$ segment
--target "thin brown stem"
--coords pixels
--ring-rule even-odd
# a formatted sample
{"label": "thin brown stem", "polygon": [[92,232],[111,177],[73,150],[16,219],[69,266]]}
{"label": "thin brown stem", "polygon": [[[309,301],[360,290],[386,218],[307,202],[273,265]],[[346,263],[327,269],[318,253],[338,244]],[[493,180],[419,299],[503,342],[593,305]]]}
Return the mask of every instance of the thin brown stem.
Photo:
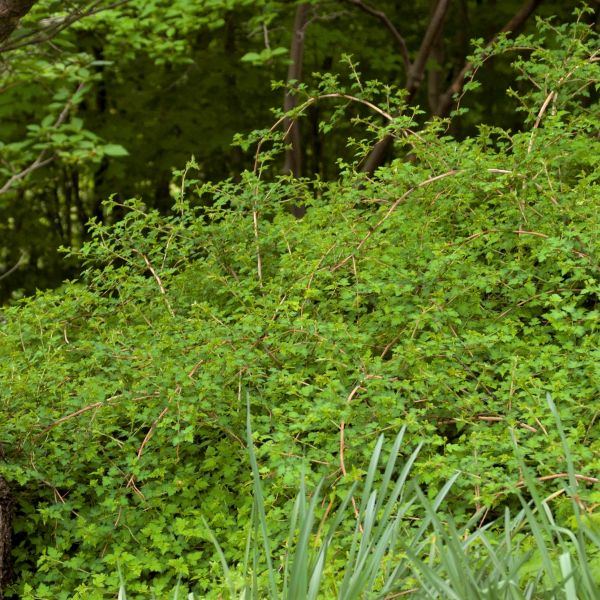
{"label": "thin brown stem", "polygon": [[331,271],[333,272],[341,267],[349,261],[353,259],[354,256],[370,238],[377,229],[383,224],[402,202],[404,202],[414,191],[441,179],[458,174],[463,171],[454,169],[445,173],[429,178],[408,190],[394,202],[382,218],[373,226],[369,230],[366,236],[361,240],[352,253],[332,267]]}
{"label": "thin brown stem", "polygon": [[346,0],[351,4],[362,10],[366,13],[379,19],[389,31],[398,45],[403,62],[405,70],[408,76],[411,66],[408,48],[405,40],[389,18],[384,12],[364,3],[362,0]]}

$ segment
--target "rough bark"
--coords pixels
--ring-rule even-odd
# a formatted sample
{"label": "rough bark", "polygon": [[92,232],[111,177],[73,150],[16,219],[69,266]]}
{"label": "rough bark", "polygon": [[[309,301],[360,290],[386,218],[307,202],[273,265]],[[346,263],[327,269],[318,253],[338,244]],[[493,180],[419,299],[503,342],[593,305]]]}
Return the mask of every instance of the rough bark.
{"label": "rough bark", "polygon": [[18,25],[20,18],[27,14],[37,0],[0,0],[0,44],[8,38]]}
{"label": "rough bark", "polygon": [[[288,70],[287,79],[288,85],[292,82],[300,82],[302,78],[304,47],[304,35],[309,15],[310,3],[301,3],[297,7],[293,25],[292,39],[290,51],[290,64]],[[302,144],[299,124],[296,119],[285,118],[283,124],[285,133],[284,142],[290,146],[285,152],[284,173],[297,177],[302,176]],[[288,89],[284,97],[284,109],[287,113],[297,106],[297,96]],[[298,217],[302,217],[305,213],[305,208],[301,206],[294,206],[291,211]]]}
{"label": "rough bark", "polygon": [[10,554],[11,553],[12,531],[13,499],[10,488],[4,479],[0,476],[0,600],[4,597],[3,592],[6,585],[11,581],[12,573]]}

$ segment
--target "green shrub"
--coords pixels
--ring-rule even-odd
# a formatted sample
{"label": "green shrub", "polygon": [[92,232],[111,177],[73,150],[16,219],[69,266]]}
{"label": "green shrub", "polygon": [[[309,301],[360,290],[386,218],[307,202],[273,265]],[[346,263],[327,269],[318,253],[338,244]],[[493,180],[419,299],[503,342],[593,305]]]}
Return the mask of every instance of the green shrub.
{"label": "green shrub", "polygon": [[[520,69],[535,81],[535,93],[523,98],[530,128],[516,133],[481,127],[480,136],[458,143],[436,122],[398,134],[413,160],[393,162],[370,180],[346,164],[336,182],[305,181],[245,172],[239,182],[205,186],[189,181],[171,216],[161,217],[136,200],[124,203],[125,218],[112,226],[92,223],[93,240],[80,251],[88,267],[83,279],[5,310],[0,339],[2,366],[2,476],[13,484],[18,504],[15,526],[15,594],[20,598],[107,598],[118,588],[117,564],[122,568],[130,597],[166,596],[178,579],[199,597],[209,597],[219,559],[210,536],[223,541],[228,562],[243,565],[248,526],[252,519],[251,474],[246,462],[245,392],[251,395],[257,461],[264,481],[264,503],[274,543],[283,543],[300,478],[310,487],[325,477],[322,495],[335,507],[347,497],[349,486],[366,477],[368,461],[381,433],[407,432],[406,456],[422,445],[414,470],[426,497],[433,501],[457,471],[463,473],[446,495],[454,520],[462,527],[483,507],[487,523],[509,508],[520,509],[521,461],[541,480],[543,498],[557,492],[566,469],[562,443],[552,414],[540,399],[551,392],[563,423],[583,506],[597,520],[599,456],[598,415],[598,302],[600,287],[596,242],[600,231],[598,173],[597,98],[587,91],[598,83],[597,38],[581,24],[553,32],[554,50],[538,45]],[[554,501],[559,525],[572,516],[570,500],[560,495]],[[294,219],[287,207],[302,201],[309,207],[305,219]],[[522,456],[516,458],[509,430]]]}
{"label": "green shrub", "polygon": [[[443,511],[445,498],[459,474],[448,481],[434,500],[428,500],[415,480],[408,477],[418,453],[418,447],[400,469],[396,462],[402,446],[405,429],[401,430],[391,448],[382,478],[379,472],[384,436],[378,438],[361,491],[353,487],[333,516],[319,508],[321,483],[308,500],[302,481],[289,521],[289,533],[279,566],[274,563],[259,466],[255,455],[249,413],[247,428],[248,451],[254,477],[254,508],[244,563],[231,568],[217,539],[208,531],[221,559],[226,585],[214,585],[213,593],[219,597],[228,592],[230,598],[284,598],[288,600],[308,600],[325,597],[346,600],[365,598],[420,598],[485,599],[564,598],[568,600],[596,599],[600,594],[600,529],[581,512],[576,475],[555,405],[548,395],[548,403],[561,437],[569,482],[562,490],[569,498],[575,529],[557,526],[549,499],[541,499],[539,486],[525,465],[521,463],[531,501],[526,503],[521,495],[522,509],[512,516],[508,507],[499,522],[478,525],[482,512],[475,513],[468,523],[461,525]],[[182,597],[195,598],[178,584],[173,595],[174,600]],[[354,524],[351,540],[344,539],[343,531],[349,522]],[[330,564],[332,556],[346,558],[332,568]],[[120,598],[126,598],[125,584],[121,583]],[[236,571],[243,576],[238,583],[232,574]]]}

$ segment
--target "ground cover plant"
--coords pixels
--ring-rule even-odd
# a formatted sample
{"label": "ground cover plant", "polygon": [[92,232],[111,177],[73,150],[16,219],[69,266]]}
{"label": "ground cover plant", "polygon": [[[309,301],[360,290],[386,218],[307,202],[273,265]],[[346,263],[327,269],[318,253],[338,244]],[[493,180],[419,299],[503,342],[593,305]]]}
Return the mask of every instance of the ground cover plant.
{"label": "ground cover plant", "polygon": [[[398,465],[414,456],[411,473],[420,514],[407,513],[401,527],[439,532],[443,551],[413,573],[416,590],[444,593],[438,577],[471,582],[483,563],[461,562],[457,539],[476,540],[492,562],[496,547],[483,534],[505,516],[505,543],[519,518],[532,532],[518,552],[506,575],[544,563],[546,597],[573,597],[572,581],[581,597],[597,586],[599,436],[598,431],[598,236],[599,232],[598,35],[581,22],[566,26],[540,25],[540,35],[516,40],[530,55],[514,64],[521,81],[515,92],[523,108],[524,128],[518,132],[482,125],[477,135],[460,142],[449,136],[444,119],[418,125],[411,113],[396,117],[404,99],[384,87],[355,79],[345,86],[327,77],[315,93],[302,88],[295,116],[319,100],[368,103],[387,122],[384,130],[371,124],[379,135],[392,133],[408,155],[367,176],[357,168],[369,135],[357,127],[357,164],[339,161],[339,177],[331,182],[279,176],[268,169],[282,142],[274,132],[259,131],[256,167],[235,181],[200,183],[193,160],[178,177],[177,202],[168,216],[146,208],[141,200],[106,202],[105,210],[125,214],[116,224],[90,223],[92,240],[76,252],[87,268],[82,278],[4,310],[0,336],[2,375],[1,475],[13,486],[16,503],[13,559],[17,577],[6,595],[22,598],[110,598],[119,587],[119,570],[129,598],[168,597],[177,586],[202,599],[228,592],[227,577],[214,578],[224,561],[238,578],[246,559],[249,528],[258,541],[268,527],[275,567],[265,564],[267,553],[257,557],[253,574],[268,581],[284,553],[291,515],[309,514],[297,495],[300,480],[310,491],[320,484],[315,523],[352,507],[339,527],[347,542],[326,564],[324,588],[336,598],[356,523],[351,488],[371,490],[401,476],[399,470],[369,467],[383,433],[392,439],[404,430]],[[491,586],[488,597],[544,597],[524,588],[511,596]],[[577,540],[568,552],[555,538],[560,532]],[[247,396],[250,400],[253,445],[247,437]],[[384,558],[386,569],[403,563],[391,553]],[[513,44],[501,38],[496,51],[509,52]],[[291,209],[303,205],[307,214],[298,220]],[[374,590],[385,590],[385,580],[375,575]],[[365,516],[370,496],[355,508]],[[437,556],[450,557],[437,572]],[[444,519],[435,512],[444,498]]]}

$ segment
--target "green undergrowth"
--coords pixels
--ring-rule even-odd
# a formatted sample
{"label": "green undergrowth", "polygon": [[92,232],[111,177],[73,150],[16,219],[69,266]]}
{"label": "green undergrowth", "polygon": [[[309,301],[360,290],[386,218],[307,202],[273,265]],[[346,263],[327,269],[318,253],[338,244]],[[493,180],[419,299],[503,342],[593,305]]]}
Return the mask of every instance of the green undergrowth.
{"label": "green undergrowth", "polygon": [[[600,594],[600,527],[582,509],[578,495],[578,482],[555,405],[549,395],[547,401],[562,438],[568,480],[561,490],[571,502],[572,524],[566,527],[557,523],[552,510],[553,497],[541,498],[540,488],[528,468],[522,463],[524,485],[531,500],[518,493],[521,508],[512,514],[508,507],[497,521],[483,524],[485,508],[476,512],[467,523],[459,523],[449,514],[444,512],[446,496],[459,477],[458,473],[444,485],[435,498],[429,499],[410,472],[419,448],[401,465],[396,463],[404,441],[405,427],[399,432],[389,450],[387,461],[383,458],[384,436],[380,436],[375,447],[362,486],[354,485],[334,514],[321,494],[323,481],[307,496],[303,479],[290,516],[288,537],[283,547],[273,544],[269,534],[269,521],[264,509],[264,490],[255,453],[249,415],[247,425],[248,452],[253,474],[254,504],[243,565],[229,565],[221,545],[203,519],[220,558],[224,579],[220,584],[216,578],[210,597],[287,599],[294,600],[384,598],[439,598],[459,600],[557,598],[568,600],[596,599]],[[178,581],[171,597],[175,600],[197,597]],[[118,598],[126,600],[126,585],[122,581]]]}
{"label": "green undergrowth", "polygon": [[[321,480],[320,497],[334,515],[354,484],[367,485],[369,462],[380,437],[406,432],[400,453],[405,459],[421,448],[411,470],[421,490],[415,505],[430,525],[436,520],[429,508],[443,492],[446,512],[462,533],[477,513],[480,527],[505,517],[529,519],[524,503],[532,499],[533,487],[524,482],[524,465],[541,499],[550,498],[555,525],[575,528],[572,499],[561,487],[568,476],[578,481],[577,500],[589,521],[598,522],[600,455],[598,415],[600,277],[597,250],[600,228],[597,39],[581,25],[552,32],[554,48],[534,50],[518,69],[534,91],[523,95],[524,129],[515,133],[481,125],[479,136],[457,143],[439,120],[420,126],[401,119],[387,128],[396,132],[398,152],[410,153],[410,160],[395,160],[369,178],[352,165],[340,164],[340,178],[331,182],[295,180],[266,173],[268,153],[236,182],[204,184],[193,180],[195,163],[188,164],[173,212],[165,217],[146,209],[140,199],[105,206],[125,216],[114,224],[91,223],[92,241],[78,251],[87,268],[81,279],[6,309],[0,326],[1,388],[1,474],[13,487],[16,499],[14,558],[16,576],[12,598],[114,598],[120,567],[130,598],[166,597],[178,581],[199,598],[210,598],[221,562],[212,540],[220,541],[227,564],[244,565],[248,529],[256,518],[247,455],[245,393],[251,396],[256,464],[263,486],[263,505],[273,546],[283,548],[300,480],[311,491]],[[552,394],[571,454],[568,471],[557,421],[543,399]],[[328,562],[332,581],[348,560],[342,551]],[[303,219],[292,217],[290,205],[307,206]],[[536,536],[522,542],[535,548]]]}

